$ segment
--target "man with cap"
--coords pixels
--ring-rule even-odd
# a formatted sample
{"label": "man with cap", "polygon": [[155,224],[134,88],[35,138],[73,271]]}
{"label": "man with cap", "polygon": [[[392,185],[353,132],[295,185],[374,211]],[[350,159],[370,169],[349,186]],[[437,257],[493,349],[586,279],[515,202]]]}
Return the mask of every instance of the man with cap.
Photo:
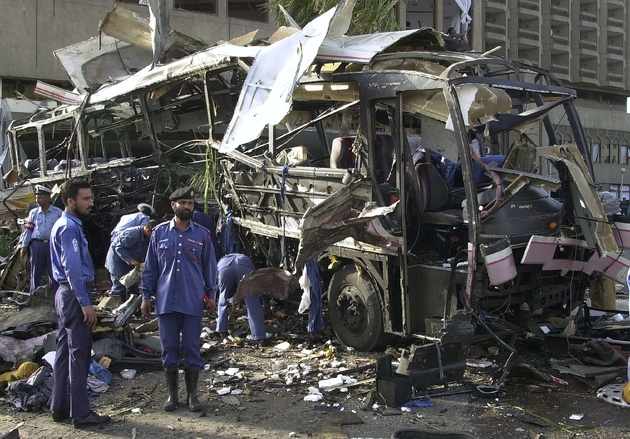
{"label": "man with cap", "polygon": [[112,285],[109,295],[120,297],[123,302],[127,299],[127,292],[136,293],[138,289],[137,285],[128,288],[120,282],[120,278],[144,262],[150,237],[152,233],[152,229],[159,223],[155,220],[151,220],[143,226],[135,226],[127,229],[116,236],[111,244],[106,257],[105,267],[109,272]]}
{"label": "man with cap", "polygon": [[52,190],[40,185],[35,185],[35,199],[38,206],[30,211],[21,242],[21,257],[25,258],[30,247],[30,262],[31,268],[30,275],[30,294],[33,294],[35,290],[40,284],[44,268],[48,269],[48,285],[55,291],[58,286],[52,275],[50,257],[50,248],[49,243],[51,230],[54,224],[62,216],[62,210],[59,208],[50,204]]}
{"label": "man with cap", "polygon": [[169,198],[175,215],[171,221],[159,225],[154,228],[149,244],[141,285],[142,299],[141,310],[144,316],[149,316],[151,311],[151,296],[155,297],[155,304],[162,350],[162,362],[165,373],[168,392],[168,398],[164,406],[165,412],[176,409],[178,402],[178,375],[179,351],[183,353],[185,364],[185,379],[187,391],[187,405],[191,411],[198,411],[203,408],[197,396],[197,386],[200,370],[204,365],[200,351],[200,338],[205,297],[208,309],[214,309],[214,301],[216,294],[217,265],[209,231],[192,220],[195,190],[190,186],[176,190]]}
{"label": "man with cap", "polygon": [[155,209],[150,205],[145,203],[141,203],[137,205],[138,212],[121,216],[120,220],[111,233],[111,241],[113,241],[116,236],[123,231],[131,227],[138,226],[144,226],[150,219],[151,215],[155,214]]}

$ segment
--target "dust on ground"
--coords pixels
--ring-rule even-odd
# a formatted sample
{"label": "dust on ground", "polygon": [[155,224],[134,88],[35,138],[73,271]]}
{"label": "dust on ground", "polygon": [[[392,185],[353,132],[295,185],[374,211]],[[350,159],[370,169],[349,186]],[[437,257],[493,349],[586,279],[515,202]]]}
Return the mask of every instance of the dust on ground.
{"label": "dust on ground", "polygon": [[[156,439],[189,438],[388,438],[392,437],[431,438],[433,433],[446,437],[461,438],[466,436],[443,436],[444,432],[466,432],[476,438],[549,438],[630,438],[630,410],[597,399],[596,389],[569,375],[562,375],[552,369],[553,353],[544,354],[541,339],[522,337],[516,343],[522,361],[535,370],[551,374],[567,381],[568,385],[542,382],[533,374],[521,369],[510,374],[498,398],[485,399],[474,396],[476,385],[489,385],[500,372],[508,353],[494,341],[488,340],[476,344],[472,353],[491,362],[488,368],[467,368],[464,381],[415,393],[418,398],[429,392],[433,407],[389,408],[372,400],[375,372],[371,366],[382,353],[361,353],[345,347],[332,335],[310,346],[304,332],[306,318],[295,317],[283,320],[282,327],[270,328],[282,330],[269,348],[247,345],[241,337],[212,341],[203,356],[208,368],[200,374],[200,399],[205,405],[205,411],[190,413],[185,406],[185,387],[182,374],[179,388],[180,404],[176,411],[166,413],[161,408],[166,397],[165,381],[161,370],[138,367],[134,379],[123,379],[114,366],[113,384],[108,391],[92,400],[93,410],[112,415],[112,422],[102,427],[75,430],[70,423],[53,423],[49,412],[13,412],[6,400],[0,406],[0,435],[19,425],[20,438],[149,438]],[[340,374],[356,380],[334,390],[322,392],[323,401],[305,402],[310,387],[317,388],[320,380],[336,377]],[[388,353],[398,356],[404,345],[388,347]],[[285,352],[273,346],[287,342],[290,346]],[[417,429],[426,433],[403,433],[404,429]],[[242,316],[235,326],[246,327]],[[582,415],[581,420],[570,420],[571,415]],[[625,383],[625,376],[619,376],[618,383]]]}

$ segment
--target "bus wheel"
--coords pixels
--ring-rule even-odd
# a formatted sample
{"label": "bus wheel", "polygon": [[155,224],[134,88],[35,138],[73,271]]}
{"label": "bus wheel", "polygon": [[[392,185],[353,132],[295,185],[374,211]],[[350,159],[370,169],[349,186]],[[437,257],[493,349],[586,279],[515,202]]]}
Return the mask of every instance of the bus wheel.
{"label": "bus wheel", "polygon": [[358,350],[365,351],[377,350],[384,347],[390,339],[389,335],[385,334],[382,309],[376,290],[369,278],[359,275],[354,265],[350,264],[338,270],[332,277],[328,291],[330,320],[333,330],[343,343]]}

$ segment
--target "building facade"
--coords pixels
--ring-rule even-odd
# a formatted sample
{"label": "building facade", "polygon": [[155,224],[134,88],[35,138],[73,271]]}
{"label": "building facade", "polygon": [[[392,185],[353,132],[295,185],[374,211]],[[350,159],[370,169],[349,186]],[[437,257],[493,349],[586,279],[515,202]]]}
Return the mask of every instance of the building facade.
{"label": "building facade", "polygon": [[[148,0],[0,0],[0,27],[4,38],[0,50],[0,80],[2,84],[0,91],[0,99],[7,98],[14,113],[31,114],[37,106],[25,99],[40,100],[32,93],[37,79],[56,85],[69,86],[67,74],[53,54],[56,50],[99,35],[99,23],[115,5],[120,4],[145,18],[149,17]],[[210,44],[222,39],[227,40],[258,30],[258,39],[270,36],[276,28],[273,15],[260,8],[268,0],[165,0],[169,10],[172,29]]]}
{"label": "building facade", "polygon": [[[630,116],[627,112],[627,99],[630,94],[630,69],[627,61],[630,54],[628,35],[630,31],[630,4],[625,0],[463,0],[459,4],[472,4],[469,13],[471,21],[467,42],[473,51],[490,52],[512,59],[521,59],[548,70],[565,84],[577,90],[579,113],[591,151],[596,180],[602,183],[602,190],[609,190],[621,198],[630,199],[630,168],[628,161],[630,138]],[[430,26],[446,31],[463,12],[455,0],[408,0],[400,14],[411,28]],[[557,120],[558,137],[565,141],[571,141],[571,134],[561,120]],[[625,183],[623,174],[629,170]]]}

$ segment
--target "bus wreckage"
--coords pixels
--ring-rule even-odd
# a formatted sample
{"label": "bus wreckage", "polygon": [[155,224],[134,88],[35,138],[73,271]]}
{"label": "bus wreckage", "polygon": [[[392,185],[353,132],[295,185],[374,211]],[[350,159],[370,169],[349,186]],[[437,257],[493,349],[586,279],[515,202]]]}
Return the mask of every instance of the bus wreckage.
{"label": "bus wreckage", "polygon": [[[181,177],[205,162],[210,150],[218,153],[217,200],[224,216],[232,217],[244,252],[263,265],[300,274],[305,270],[317,270],[323,286],[332,328],[345,344],[361,350],[380,349],[394,336],[420,341],[400,361],[399,372],[412,377],[415,385],[461,379],[475,327],[486,326],[482,314],[498,316],[508,329],[518,330],[532,313],[571,309],[583,299],[590,274],[597,272],[623,283],[630,263],[620,255],[630,241],[621,227],[613,227],[602,205],[575,103],[576,93],[538,67],[484,53],[448,51],[458,45],[431,28],[345,37],[355,3],[349,0],[302,27],[281,28],[266,44],[253,46],[251,38],[216,45],[158,64],[144,47],[103,37],[102,50],[116,46],[120,57],[99,56],[69,74],[79,91],[76,102],[10,125],[11,157],[18,177],[6,194],[28,184],[56,184],[72,173],[93,179],[98,219],[138,201],[159,201]],[[78,161],[77,167],[51,171],[42,166],[57,155]],[[38,170],[24,168],[23,153],[29,148],[41,165]],[[170,53],[193,45],[182,37]],[[101,30],[119,38],[105,20]],[[133,15],[119,7],[112,14]],[[135,18],[145,34],[149,25]],[[73,49],[58,52],[60,60]]]}

